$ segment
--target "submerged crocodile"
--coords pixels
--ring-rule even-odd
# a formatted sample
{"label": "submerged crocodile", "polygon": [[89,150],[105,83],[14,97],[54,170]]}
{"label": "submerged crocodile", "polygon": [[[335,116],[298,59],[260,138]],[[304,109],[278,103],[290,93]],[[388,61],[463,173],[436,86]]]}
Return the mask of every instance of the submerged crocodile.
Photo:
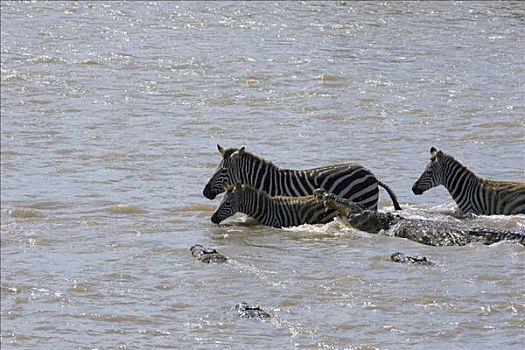
{"label": "submerged crocodile", "polygon": [[204,263],[222,263],[227,261],[227,257],[222,254],[217,252],[216,249],[206,248],[198,243],[190,248],[191,254],[200,261]]}
{"label": "submerged crocodile", "polygon": [[391,236],[406,238],[413,241],[432,246],[463,246],[467,244],[476,242],[488,245],[501,241],[517,241],[525,246],[525,232],[508,230],[477,226],[469,226],[461,224],[420,219],[407,219],[395,214],[366,210],[357,203],[341,198],[334,194],[318,188],[313,195],[317,198],[324,200],[325,205],[329,208],[337,210],[340,216],[348,221],[349,225],[362,231],[376,234],[380,233]]}
{"label": "submerged crocodile", "polygon": [[392,261],[400,263],[415,264],[430,266],[436,265],[433,262],[422,256],[409,256],[399,252],[393,253],[390,257]]}
{"label": "submerged crocodile", "polygon": [[271,317],[267,312],[263,310],[257,305],[251,305],[245,302],[241,302],[235,306],[235,308],[241,317],[248,318],[267,319]]}

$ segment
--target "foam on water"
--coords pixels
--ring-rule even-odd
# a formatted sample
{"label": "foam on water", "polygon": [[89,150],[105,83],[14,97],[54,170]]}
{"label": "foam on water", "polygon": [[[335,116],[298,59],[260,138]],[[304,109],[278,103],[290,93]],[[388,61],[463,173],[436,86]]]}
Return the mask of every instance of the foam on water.
{"label": "foam on water", "polygon": [[20,208],[16,208],[8,210],[8,215],[14,218],[40,218],[44,217],[44,214],[37,209],[36,208],[18,207]]}
{"label": "foam on water", "polygon": [[108,212],[122,214],[143,214],[147,213],[147,211],[139,206],[130,204],[118,204],[109,207],[106,209]]}

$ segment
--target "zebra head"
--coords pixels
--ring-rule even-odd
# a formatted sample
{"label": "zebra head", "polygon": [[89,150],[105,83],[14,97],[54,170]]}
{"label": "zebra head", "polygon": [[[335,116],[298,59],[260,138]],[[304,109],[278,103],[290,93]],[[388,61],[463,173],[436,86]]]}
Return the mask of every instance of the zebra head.
{"label": "zebra head", "polygon": [[214,199],[216,196],[224,191],[226,187],[236,183],[239,179],[239,158],[244,154],[245,147],[238,149],[230,149],[226,150],[218,144],[217,146],[219,151],[223,158],[220,163],[215,173],[207,183],[203,191],[204,196],[209,199]]}
{"label": "zebra head", "polygon": [[216,210],[211,217],[211,221],[216,224],[218,224],[227,218],[236,214],[239,210],[241,199],[242,185],[239,181],[235,186],[232,186],[227,189],[225,194],[220,204]]}
{"label": "zebra head", "polygon": [[426,191],[432,188],[443,184],[442,164],[440,162],[443,158],[443,151],[437,151],[433,146],[430,150],[430,161],[427,166],[424,172],[414,184],[412,188],[413,193],[417,195],[421,195]]}

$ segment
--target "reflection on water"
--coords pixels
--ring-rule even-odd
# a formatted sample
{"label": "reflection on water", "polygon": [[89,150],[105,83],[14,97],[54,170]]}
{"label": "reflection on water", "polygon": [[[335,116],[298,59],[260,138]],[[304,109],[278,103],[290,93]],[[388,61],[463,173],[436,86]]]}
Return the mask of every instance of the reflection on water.
{"label": "reflection on water", "polygon": [[[219,201],[205,200],[201,191],[221,159],[215,145],[245,148],[285,168],[307,168],[339,162],[357,162],[367,167],[395,191],[407,217],[470,223],[525,231],[524,216],[456,218],[451,196],[441,187],[416,198],[409,190],[426,165],[431,145],[453,155],[479,175],[495,179],[524,181],[525,160],[521,154],[524,126],[522,29],[525,14],[519,2],[413,3],[357,3],[340,1],[299,3],[173,2],[124,3],[102,2],[1,2],[1,115],[1,343],[6,348],[229,348],[361,349],[524,348],[523,266],[525,249],[518,244],[502,243],[492,246],[430,247],[397,238],[367,234],[337,223],[280,230],[260,226],[238,215],[218,227],[209,220]],[[188,248],[197,242],[216,249],[230,258],[224,265],[203,265],[191,256]],[[260,305],[273,316],[265,322],[240,318],[232,308],[241,301]],[[437,266],[402,265],[389,261],[390,254],[398,252],[429,257]],[[387,193],[380,191],[380,210],[393,210]]]}

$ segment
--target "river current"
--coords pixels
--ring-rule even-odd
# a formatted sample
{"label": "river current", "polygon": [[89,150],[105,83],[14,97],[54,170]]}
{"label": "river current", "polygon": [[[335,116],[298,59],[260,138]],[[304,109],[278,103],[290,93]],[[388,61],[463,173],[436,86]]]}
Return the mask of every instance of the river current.
{"label": "river current", "polygon": [[[208,201],[201,192],[221,160],[216,146],[241,147],[282,167],[302,169],[343,162],[356,162],[368,168],[395,191],[407,217],[469,222],[500,228],[525,230],[525,215],[456,218],[453,199],[442,186],[415,197],[410,188],[425,168],[432,145],[456,157],[481,177],[525,182],[524,67],[525,7],[521,2],[49,2],[1,2],[1,349],[521,349],[525,347],[525,249],[519,244],[501,243],[491,246],[431,247],[401,239],[359,232],[338,222],[281,229],[258,226],[239,214],[217,227],[209,220],[220,200]],[[230,258],[227,264],[202,264],[190,255],[189,247],[196,243],[215,248]],[[267,321],[239,318],[233,307],[241,301],[259,305],[273,316]],[[388,258],[396,251],[429,257],[437,266],[401,265]],[[380,211],[394,210],[387,194],[380,190]]]}

